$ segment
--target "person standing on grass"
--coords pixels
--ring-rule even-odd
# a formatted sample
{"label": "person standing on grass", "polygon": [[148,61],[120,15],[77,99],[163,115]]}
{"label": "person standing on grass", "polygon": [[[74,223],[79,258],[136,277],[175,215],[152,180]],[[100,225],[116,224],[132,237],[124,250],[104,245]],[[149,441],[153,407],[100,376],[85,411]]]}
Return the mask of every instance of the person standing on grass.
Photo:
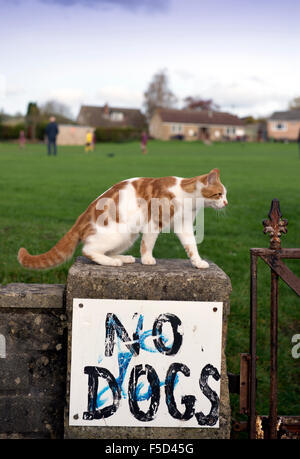
{"label": "person standing on grass", "polygon": [[20,148],[24,148],[25,147],[26,139],[24,130],[21,130],[19,134],[19,146]]}
{"label": "person standing on grass", "polygon": [[48,154],[48,155],[52,155],[51,154],[52,149],[55,156],[57,153],[56,142],[56,138],[59,132],[55,117],[50,117],[50,121],[46,127],[46,128],[45,132],[47,136]]}
{"label": "person standing on grass", "polygon": [[147,152],[147,145],[148,137],[146,132],[144,131],[143,130],[141,137],[141,146],[142,154],[144,154],[144,156]]}
{"label": "person standing on grass", "polygon": [[86,153],[93,150],[93,135],[91,131],[88,131],[86,135],[86,139],[85,150]]}

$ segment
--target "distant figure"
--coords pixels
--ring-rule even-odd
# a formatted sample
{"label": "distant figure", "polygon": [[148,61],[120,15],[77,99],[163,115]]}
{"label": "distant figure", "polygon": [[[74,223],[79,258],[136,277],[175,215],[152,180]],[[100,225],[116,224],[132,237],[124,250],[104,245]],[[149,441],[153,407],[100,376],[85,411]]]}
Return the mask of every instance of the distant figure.
{"label": "distant figure", "polygon": [[141,137],[141,146],[142,154],[144,154],[144,156],[147,152],[147,145],[148,137],[146,132],[144,131],[143,130]]}
{"label": "distant figure", "polygon": [[48,125],[46,127],[45,132],[47,136],[48,151],[48,155],[52,155],[51,154],[52,149],[55,156],[57,153],[56,142],[56,138],[59,131],[56,122],[55,117],[50,117],[50,121]]}
{"label": "distant figure", "polygon": [[86,139],[85,150],[86,153],[89,151],[93,150],[93,135],[91,131],[88,131],[86,135]]}
{"label": "distant figure", "polygon": [[19,134],[19,146],[20,148],[24,148],[25,147],[26,139],[24,130],[21,130]]}

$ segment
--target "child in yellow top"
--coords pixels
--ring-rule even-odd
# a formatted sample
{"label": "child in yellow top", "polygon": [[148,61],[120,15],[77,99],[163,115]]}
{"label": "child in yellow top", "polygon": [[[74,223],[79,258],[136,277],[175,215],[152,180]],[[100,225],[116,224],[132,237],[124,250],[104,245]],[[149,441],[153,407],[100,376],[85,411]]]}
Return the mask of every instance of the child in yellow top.
{"label": "child in yellow top", "polygon": [[92,132],[88,131],[90,132],[87,132],[86,137],[85,152],[87,152],[93,150],[93,136]]}

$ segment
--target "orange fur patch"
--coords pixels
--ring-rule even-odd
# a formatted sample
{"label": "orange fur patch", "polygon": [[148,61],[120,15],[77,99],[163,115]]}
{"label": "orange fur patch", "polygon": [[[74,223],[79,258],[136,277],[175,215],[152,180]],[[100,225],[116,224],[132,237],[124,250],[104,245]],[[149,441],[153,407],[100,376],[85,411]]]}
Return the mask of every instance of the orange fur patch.
{"label": "orange fur patch", "polygon": [[[137,198],[138,199],[140,198],[147,202],[148,214],[148,222],[152,218],[159,228],[161,230],[165,223],[164,221],[164,215],[167,221],[174,216],[174,205],[169,206],[169,202],[175,197],[174,193],[170,192],[169,188],[176,184],[176,177],[164,177],[162,178],[141,178],[131,182],[135,189]],[[152,215],[153,205],[154,200],[151,207],[151,202],[152,198],[160,199],[159,207],[154,210],[159,213],[155,217]],[[165,204],[163,201],[165,198]]]}

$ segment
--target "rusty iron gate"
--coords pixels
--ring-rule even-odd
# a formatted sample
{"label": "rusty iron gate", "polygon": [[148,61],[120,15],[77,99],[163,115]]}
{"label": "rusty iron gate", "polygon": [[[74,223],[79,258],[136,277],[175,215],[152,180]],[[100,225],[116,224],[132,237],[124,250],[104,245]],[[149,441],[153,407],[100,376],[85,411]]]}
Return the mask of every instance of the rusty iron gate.
{"label": "rusty iron gate", "polygon": [[[251,272],[250,299],[250,353],[240,355],[240,375],[229,374],[229,387],[231,392],[240,393],[240,413],[248,415],[248,421],[242,422],[233,421],[232,432],[248,431],[249,439],[261,438],[268,439],[291,438],[300,438],[300,416],[279,416],[277,410],[277,358],[278,336],[278,281],[280,277],[300,297],[300,279],[284,264],[283,259],[300,259],[300,248],[281,248],[281,234],[287,233],[287,220],[282,218],[278,199],[273,199],[267,219],[263,220],[264,233],[270,235],[270,248],[250,248],[250,268]],[[270,267],[271,273],[270,330],[270,384],[269,415],[259,416],[256,411],[256,398],[257,388],[256,369],[257,353],[256,342],[257,320],[257,261],[259,257]]]}

